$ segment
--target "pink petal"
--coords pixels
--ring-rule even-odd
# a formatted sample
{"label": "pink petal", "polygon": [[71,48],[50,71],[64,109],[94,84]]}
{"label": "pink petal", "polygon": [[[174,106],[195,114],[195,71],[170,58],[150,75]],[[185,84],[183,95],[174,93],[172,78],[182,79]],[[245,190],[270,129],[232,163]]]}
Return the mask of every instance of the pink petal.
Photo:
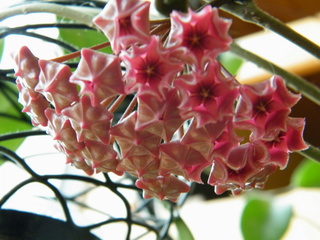
{"label": "pink petal", "polygon": [[109,55],[96,51],[89,49],[81,49],[81,55],[82,57],[76,70],[70,78],[70,82],[75,83],[79,85],[81,89],[81,94],[88,94],[90,97],[93,106],[97,106],[104,100],[111,97],[124,93],[124,84],[122,80],[122,76],[119,58],[113,55]]}
{"label": "pink petal", "polygon": [[69,82],[69,79],[72,73],[70,69],[67,65],[45,60],[40,60],[39,65],[41,70],[38,84],[35,89],[43,94],[46,98],[56,109],[57,113],[61,113],[62,109],[63,109],[71,105],[71,103],[78,100],[78,95],[77,86]]}
{"label": "pink petal", "polygon": [[133,0],[128,1],[118,0],[110,0],[101,13],[96,16],[93,21],[104,33],[107,37],[111,43],[113,51],[117,54],[123,49],[125,50],[127,48],[132,44],[144,44],[148,42],[150,37],[149,32],[149,10],[150,2],[145,1]]}

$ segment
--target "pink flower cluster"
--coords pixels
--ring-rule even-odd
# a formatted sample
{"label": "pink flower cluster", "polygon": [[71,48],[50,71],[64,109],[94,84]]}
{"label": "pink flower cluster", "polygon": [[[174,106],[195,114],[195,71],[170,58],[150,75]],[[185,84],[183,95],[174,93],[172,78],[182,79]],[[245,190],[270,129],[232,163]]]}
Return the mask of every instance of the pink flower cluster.
{"label": "pink flower cluster", "polygon": [[[240,85],[223,67],[216,58],[221,53],[228,50],[231,39],[228,33],[230,22],[219,17],[217,9],[207,6],[197,13],[190,10],[186,15],[175,11],[171,15],[171,26],[169,34],[156,35],[150,33],[149,10],[149,2],[134,0],[130,1],[110,0],[100,14],[94,18],[94,23],[103,31],[110,41],[114,54],[107,54],[89,49],[82,49],[80,63],[73,73],[67,65],[47,60],[39,60],[24,46],[15,57],[17,84],[20,94],[19,102],[24,106],[23,111],[29,114],[34,125],[44,126],[56,142],[56,148],[67,156],[67,162],[83,170],[89,175],[99,171],[110,172],[120,175],[126,171],[137,178],[136,187],[143,189],[145,198],[153,197],[176,201],[180,194],[190,190],[188,182],[202,183],[201,175],[204,170],[211,167],[208,183],[215,186],[215,191],[219,194],[227,190],[237,194],[244,190],[263,186],[268,176],[278,168],[285,168],[288,162],[288,153],[307,148],[302,136],[305,119],[289,117],[291,107],[299,100],[300,96],[289,92],[282,78],[278,76],[264,82],[248,85]],[[132,96],[134,98],[120,120],[116,122],[114,112],[123,100]]]}

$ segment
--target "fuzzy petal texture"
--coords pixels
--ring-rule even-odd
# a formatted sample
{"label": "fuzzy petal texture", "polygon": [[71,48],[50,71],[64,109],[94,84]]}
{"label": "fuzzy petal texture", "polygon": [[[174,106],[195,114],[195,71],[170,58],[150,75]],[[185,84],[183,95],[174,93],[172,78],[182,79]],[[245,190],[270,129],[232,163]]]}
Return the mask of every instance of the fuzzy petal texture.
{"label": "fuzzy petal texture", "polygon": [[127,68],[126,74],[124,77],[126,84],[126,89],[127,93],[138,92],[138,93],[149,92],[155,94],[160,100],[164,100],[164,91],[171,86],[172,81],[176,74],[183,70],[183,64],[176,61],[170,56],[171,52],[170,50],[164,48],[159,38],[153,35],[150,42],[148,45],[140,46],[135,46],[132,51],[133,52],[122,54],[121,56]]}
{"label": "fuzzy petal texture", "polygon": [[182,101],[179,107],[181,111],[181,115],[187,119],[194,116],[197,119],[198,127],[211,122],[216,122],[222,120],[226,117],[234,115],[234,107],[235,101],[238,96],[238,85],[233,77],[229,78],[222,74],[222,67],[218,61],[209,63],[204,71],[200,70],[197,71],[188,76],[182,76],[176,80],[174,84],[179,90],[182,97]]}
{"label": "fuzzy petal texture", "polygon": [[[26,88],[33,90],[38,83],[39,80],[40,68],[38,64],[38,58],[34,56],[28,47],[24,46],[23,46],[16,55],[13,55],[13,59],[15,63],[15,76],[20,78],[20,82],[23,87]],[[30,91],[31,95],[32,97],[32,91],[31,93]]]}
{"label": "fuzzy petal texture", "polygon": [[153,197],[157,198],[161,200],[167,199],[176,202],[181,193],[189,192],[190,188],[188,185],[177,178],[171,175],[167,175],[165,176],[158,176],[157,178],[151,179],[138,179],[136,183],[137,187],[144,190],[144,198],[148,199]]}
{"label": "fuzzy petal texture", "polygon": [[128,1],[118,0],[110,0],[100,14],[97,15],[93,20],[93,21],[104,33],[107,37],[111,43],[112,48],[114,53],[118,54],[122,50],[127,48],[133,44],[145,44],[149,42],[150,35],[149,34],[149,10],[150,2],[145,1],[133,0]]}
{"label": "fuzzy petal texture", "polygon": [[293,152],[300,151],[307,149],[308,147],[303,138],[303,133],[305,125],[305,120],[302,118],[288,118],[286,123],[287,129],[283,131],[279,131],[277,135],[276,135],[271,139],[263,141],[267,147],[271,155],[271,161],[275,163],[283,170],[287,165],[289,160],[289,152]]}
{"label": "fuzzy petal texture", "polygon": [[171,174],[183,176],[185,178],[189,181],[194,181],[202,183],[201,177],[201,173],[205,168],[211,164],[211,161],[209,161],[199,152],[187,145],[182,144],[181,142],[176,141],[174,142],[166,143],[159,146],[161,154],[160,157],[161,162],[160,164],[159,175],[165,175],[171,173]]}
{"label": "fuzzy petal texture", "polygon": [[188,49],[189,54],[186,54],[187,58],[191,57],[187,55],[192,55],[195,59],[193,63],[198,66],[203,67],[205,63],[211,59],[213,59],[219,54],[229,49],[229,45],[232,40],[228,33],[231,22],[218,16],[218,9],[207,6],[198,12],[193,12],[190,8],[187,14],[181,13],[174,10],[171,15],[172,25],[169,37],[168,46],[182,46]]}
{"label": "fuzzy petal texture", "polygon": [[180,103],[180,98],[176,89],[169,89],[165,91],[165,96],[164,100],[160,100],[152,94],[146,92],[138,95],[138,106],[137,115],[136,130],[144,130],[154,134],[162,138],[165,142],[169,142],[175,132],[176,132],[183,122],[182,118],[180,116],[178,106]]}
{"label": "fuzzy petal texture", "polygon": [[81,150],[85,147],[83,142],[78,142],[76,133],[74,129],[73,129],[69,119],[65,116],[58,114],[52,109],[47,109],[45,112],[46,117],[48,118],[48,122],[47,133],[52,136],[54,140],[59,141],[59,142],[66,150],[67,151],[71,151],[73,152],[77,150]]}
{"label": "fuzzy petal texture", "polygon": [[212,154],[213,154],[214,144],[223,132],[228,123],[228,119],[222,120],[215,123],[210,123],[206,124],[201,127],[197,127],[198,123],[197,125],[196,119],[193,119],[188,129],[182,138],[181,141],[182,144],[190,146],[201,153],[205,158],[209,160]]}
{"label": "fuzzy petal texture", "polygon": [[277,165],[270,162],[270,155],[266,147],[260,142],[256,142],[252,143],[247,143],[231,150],[227,161],[218,157],[214,159],[211,172],[208,181],[209,184],[215,186],[215,193],[220,194],[227,190],[231,190],[234,195],[241,193],[242,191],[262,186],[267,179],[268,176],[277,169]]}
{"label": "fuzzy petal texture", "polygon": [[158,173],[160,164],[160,160],[152,155],[141,155],[137,156],[131,156],[128,158],[122,158],[116,170],[125,171],[131,174],[132,176],[145,179],[150,179],[158,177]]}
{"label": "fuzzy petal texture", "polygon": [[35,89],[43,94],[46,98],[55,108],[59,115],[63,109],[71,105],[71,104],[79,99],[78,95],[77,86],[74,84],[69,82],[69,79],[72,73],[70,69],[67,65],[51,61],[43,60],[39,60],[39,65],[41,70],[38,84]]}
{"label": "fuzzy petal texture", "polygon": [[23,105],[23,107],[22,112],[26,113],[30,116],[32,124],[35,126],[41,125],[46,127],[48,122],[47,118],[44,113],[47,108],[50,108],[50,104],[41,93],[35,92],[30,88],[23,87],[23,86],[20,81],[20,77],[16,81],[17,86],[19,93],[19,95],[18,102]]}
{"label": "fuzzy petal texture", "polygon": [[70,78],[70,82],[78,84],[81,88],[80,95],[86,94],[90,96],[91,102],[93,106],[97,106],[104,100],[120,94],[124,94],[124,84],[122,80],[122,76],[120,64],[120,59],[114,55],[110,55],[89,49],[81,49],[81,59],[77,68]]}
{"label": "fuzzy petal texture", "polygon": [[277,129],[284,131],[286,128],[286,119],[291,111],[291,107],[300,99],[300,95],[291,93],[286,87],[283,78],[277,76],[265,81],[249,85],[242,85],[240,88],[240,92],[241,96],[236,110],[235,121],[238,127],[242,129],[248,129],[253,132],[252,139],[255,140],[260,138],[269,139],[278,133]]}
{"label": "fuzzy petal texture", "polygon": [[113,115],[106,109],[100,105],[96,106],[97,107],[92,106],[89,98],[87,95],[83,95],[80,100],[80,101],[69,107],[64,109],[62,112],[63,115],[69,118],[72,125],[76,132],[79,143],[88,139],[93,140],[100,141],[105,144],[109,144],[110,136],[109,132]]}
{"label": "fuzzy petal texture", "polygon": [[161,138],[158,136],[151,133],[147,131],[141,130],[139,131],[135,130],[135,127],[137,119],[137,112],[132,113],[116,125],[112,126],[110,130],[110,134],[115,138],[120,148],[123,159],[131,156],[135,156],[152,155],[155,157],[157,157],[159,153],[158,146],[160,144]]}
{"label": "fuzzy petal texture", "polygon": [[83,151],[83,155],[85,159],[88,164],[89,165],[98,172],[102,171],[103,172],[112,172],[118,175],[122,175],[123,173],[122,171],[118,171],[117,168],[119,161],[117,152],[113,149],[111,145],[106,145],[99,141],[86,140],[85,143],[85,148]]}

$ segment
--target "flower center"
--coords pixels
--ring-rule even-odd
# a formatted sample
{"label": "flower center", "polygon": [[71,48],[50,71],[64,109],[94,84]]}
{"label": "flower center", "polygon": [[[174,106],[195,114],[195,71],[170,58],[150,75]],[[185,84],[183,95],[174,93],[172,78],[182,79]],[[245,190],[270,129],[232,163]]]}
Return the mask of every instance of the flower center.
{"label": "flower center", "polygon": [[145,71],[146,75],[150,78],[151,77],[155,74],[155,66],[151,65],[147,65]]}
{"label": "flower center", "polygon": [[200,95],[204,100],[209,97],[210,97],[211,93],[210,89],[206,88],[201,88]]}
{"label": "flower center", "polygon": [[119,23],[120,35],[124,36],[122,35],[125,35],[130,34],[131,28],[131,21],[130,16],[123,18],[119,18],[118,21]]}
{"label": "flower center", "polygon": [[193,34],[189,40],[191,46],[199,46],[200,44],[200,37],[195,33],[193,33]]}
{"label": "flower center", "polygon": [[266,112],[267,108],[266,110],[266,106],[264,102],[263,101],[259,101],[259,102],[255,107],[255,111],[256,109],[257,113],[262,113]]}

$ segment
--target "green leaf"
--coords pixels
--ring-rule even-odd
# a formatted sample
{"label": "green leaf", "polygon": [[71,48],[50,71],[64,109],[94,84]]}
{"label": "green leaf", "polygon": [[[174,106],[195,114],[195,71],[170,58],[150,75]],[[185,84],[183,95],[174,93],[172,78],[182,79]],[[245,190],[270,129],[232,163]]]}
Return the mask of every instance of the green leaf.
{"label": "green leaf", "polygon": [[241,66],[243,62],[243,60],[242,59],[238,57],[234,54],[230,52],[226,52],[219,55],[219,60],[221,63],[226,69],[230,74],[235,75]]}
{"label": "green leaf", "polygon": [[2,58],[2,57],[4,49],[4,46],[5,42],[3,38],[1,39],[0,40],[0,63]]}
{"label": "green leaf", "polygon": [[[108,41],[105,35],[104,34],[93,29],[59,29],[59,38],[64,41],[67,42],[73,46],[78,49],[91,47],[92,46]],[[110,47],[108,47],[103,49],[100,51],[107,53],[112,53],[112,51]]]}
{"label": "green leaf", "polygon": [[289,225],[292,215],[292,206],[284,204],[266,194],[262,194],[262,195],[251,198],[248,199],[243,211],[241,219],[241,229],[243,236],[245,240],[279,240],[283,235],[286,231]]}
{"label": "green leaf", "polygon": [[296,169],[292,177],[292,181],[291,181],[294,186],[314,188],[314,187],[319,188],[320,186],[320,164],[314,161],[307,159],[305,159]]}
{"label": "green leaf", "polygon": [[[30,122],[21,111],[22,106],[18,102],[18,92],[16,87],[14,84],[7,82],[0,82],[0,127],[0,135],[2,134],[20,131],[29,129],[33,128]],[[24,139],[16,139],[0,142],[1,145],[8,148],[12,150],[16,150],[23,140]]]}
{"label": "green leaf", "polygon": [[194,238],[190,230],[186,224],[180,216],[174,218],[173,222],[175,225],[177,229],[178,233],[178,239],[176,240],[194,240]]}

